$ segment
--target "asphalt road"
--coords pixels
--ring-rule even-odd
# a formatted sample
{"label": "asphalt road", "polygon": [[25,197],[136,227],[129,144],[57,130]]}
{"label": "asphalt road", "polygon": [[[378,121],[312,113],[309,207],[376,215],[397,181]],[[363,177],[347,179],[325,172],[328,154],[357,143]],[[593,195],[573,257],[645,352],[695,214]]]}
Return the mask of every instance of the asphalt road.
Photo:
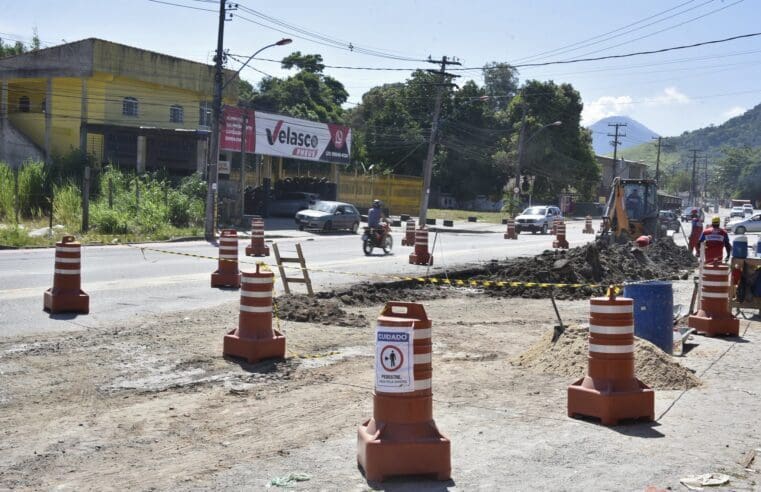
{"label": "asphalt road", "polygon": [[[205,242],[197,242],[145,244],[133,247],[122,245],[84,247],[82,253],[82,288],[90,295],[90,315],[50,315],[42,310],[43,292],[52,286],[54,249],[8,250],[0,251],[0,336],[78,329],[89,327],[107,327],[117,321],[150,313],[159,313],[208,307],[239,299],[238,290],[210,288],[210,275],[216,268],[216,260],[169,254],[140,248],[140,246],[172,252],[217,257],[217,247]],[[378,248],[377,255],[366,257],[362,252],[360,236],[351,234],[334,234],[326,235],[278,231],[294,237],[275,239],[283,253],[294,250],[294,243],[301,242],[316,291],[351,285],[360,281],[381,281],[395,275],[422,275],[507,257],[535,255],[550,247],[555,236],[522,234],[517,242],[503,239],[504,226],[468,224],[474,231],[466,233],[441,233],[435,238],[434,265],[428,273],[426,267],[410,265],[407,258],[413,248],[401,246],[402,233],[399,227],[394,231],[394,253],[385,257]],[[582,234],[583,221],[568,222],[568,240],[572,247],[591,241],[594,236]],[[252,269],[258,259],[241,257],[243,270]],[[239,246],[241,256],[248,240],[240,240]],[[263,260],[274,268],[274,259],[271,255]],[[294,292],[304,292],[304,285],[295,285]],[[282,293],[282,284],[277,280],[277,291]],[[433,245],[434,237],[432,233],[428,243]]]}

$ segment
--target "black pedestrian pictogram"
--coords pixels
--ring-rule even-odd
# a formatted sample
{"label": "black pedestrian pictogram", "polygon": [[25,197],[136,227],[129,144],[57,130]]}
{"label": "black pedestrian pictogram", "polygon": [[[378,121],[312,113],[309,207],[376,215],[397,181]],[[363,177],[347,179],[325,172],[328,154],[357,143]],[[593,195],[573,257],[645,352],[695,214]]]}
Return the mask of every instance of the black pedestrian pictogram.
{"label": "black pedestrian pictogram", "polygon": [[385,347],[381,351],[381,366],[387,371],[395,371],[402,367],[403,361],[403,356],[398,347],[390,345]]}

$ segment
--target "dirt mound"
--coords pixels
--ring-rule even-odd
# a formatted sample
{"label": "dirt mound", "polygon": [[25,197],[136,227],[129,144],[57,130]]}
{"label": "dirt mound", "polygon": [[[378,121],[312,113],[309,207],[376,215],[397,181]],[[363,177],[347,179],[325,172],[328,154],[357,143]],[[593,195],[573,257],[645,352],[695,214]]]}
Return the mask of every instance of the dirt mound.
{"label": "dirt mound", "polygon": [[[569,384],[573,379],[582,377],[586,374],[588,350],[588,329],[570,326],[556,342],[552,343],[552,332],[548,333],[525,352],[511,362],[515,365],[543,373],[569,377]],[[635,369],[637,378],[654,389],[688,389],[700,385],[700,380],[688,369],[672,360],[671,357],[649,342],[635,337]]]}
{"label": "dirt mound", "polygon": [[279,296],[275,299],[276,307],[276,314],[280,319],[299,322],[311,322],[343,326],[362,326],[367,325],[368,321],[365,316],[348,313],[340,307],[340,302],[334,299],[325,299],[299,294],[297,295],[285,295]]}
{"label": "dirt mound", "polygon": [[[607,245],[597,242],[558,253],[548,250],[534,257],[509,260],[503,263],[493,263],[481,272],[472,271],[466,272],[480,280],[498,280],[549,283],[592,284],[606,285],[639,280],[674,280],[687,277],[685,270],[696,266],[696,261],[686,248],[677,246],[671,238],[662,238],[644,250],[633,249],[630,245]],[[529,288],[521,286],[513,287],[508,286],[500,289],[489,289],[488,294],[500,296],[519,296],[533,298],[548,297],[548,288]],[[555,296],[560,299],[578,299],[601,293],[604,289],[582,288],[555,289]]]}
{"label": "dirt mound", "polygon": [[449,297],[456,294],[454,289],[445,290],[433,289],[415,281],[415,282],[372,283],[356,284],[350,290],[340,291],[331,291],[318,293],[317,297],[323,299],[335,299],[346,305],[353,306],[362,306],[382,304],[394,300],[416,301],[437,299]]}

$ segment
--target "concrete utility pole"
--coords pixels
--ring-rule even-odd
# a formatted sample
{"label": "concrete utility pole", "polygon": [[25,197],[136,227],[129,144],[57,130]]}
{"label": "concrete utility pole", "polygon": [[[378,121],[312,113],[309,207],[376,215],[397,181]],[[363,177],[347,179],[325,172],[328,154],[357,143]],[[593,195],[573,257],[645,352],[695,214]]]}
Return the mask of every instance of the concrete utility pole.
{"label": "concrete utility pole", "polygon": [[522,118],[518,146],[518,152],[516,170],[516,184],[514,192],[515,197],[518,201],[518,206],[520,206],[521,180],[521,169],[525,145],[525,133],[527,114],[525,99],[522,98]]}
{"label": "concrete utility pole", "polygon": [[613,134],[608,133],[607,135],[615,138],[609,143],[614,147],[613,164],[613,178],[617,177],[616,164],[617,166],[617,148],[621,143],[618,137],[625,137],[627,134],[619,132],[620,127],[625,127],[628,125],[625,123],[609,123],[608,126],[611,127],[615,127],[615,133]]}
{"label": "concrete utility pole", "polygon": [[657,144],[657,151],[656,166],[655,181],[658,182],[660,174],[660,158],[662,141],[662,137],[658,136],[660,137],[653,137],[653,139],[657,139],[658,143]]}
{"label": "concrete utility pole", "polygon": [[241,129],[241,158],[240,181],[240,203],[241,223],[242,225],[245,213],[245,187],[246,177],[245,179],[246,171],[246,141],[248,121],[248,113],[247,111],[242,114]]}
{"label": "concrete utility pole", "polygon": [[450,60],[445,56],[439,61],[429,59],[429,63],[436,63],[441,65],[440,70],[428,70],[429,72],[440,75],[440,81],[437,88],[431,131],[426,159],[424,164],[423,173],[423,188],[421,194],[421,201],[419,217],[419,226],[425,226],[430,192],[433,158],[434,159],[439,120],[444,87],[450,84],[444,81],[459,76],[445,72],[447,65],[461,65],[461,63],[455,60]]}
{"label": "concrete utility pole", "polygon": [[696,166],[698,149],[692,149],[689,151],[693,153],[692,168],[691,184],[690,189],[690,195],[689,197],[690,205],[694,206],[696,197]]}
{"label": "concrete utility pole", "polygon": [[220,0],[218,26],[217,48],[215,58],[214,93],[213,97],[212,110],[211,138],[207,170],[207,191],[205,221],[205,240],[210,241],[215,240],[216,198],[218,179],[219,141],[219,132],[221,113],[223,78],[223,64],[224,54],[223,50],[224,38],[224,25],[227,17],[226,0]]}

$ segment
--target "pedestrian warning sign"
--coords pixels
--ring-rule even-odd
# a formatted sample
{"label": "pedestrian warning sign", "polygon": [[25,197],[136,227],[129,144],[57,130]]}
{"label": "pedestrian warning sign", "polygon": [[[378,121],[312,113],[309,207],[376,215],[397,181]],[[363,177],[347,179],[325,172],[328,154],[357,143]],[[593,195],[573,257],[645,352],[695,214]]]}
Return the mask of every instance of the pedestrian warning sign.
{"label": "pedestrian warning sign", "polygon": [[376,379],[375,384],[376,390],[383,392],[409,392],[414,391],[413,352],[413,331],[412,324],[408,327],[386,327],[378,325],[376,329],[376,365],[375,369]]}

